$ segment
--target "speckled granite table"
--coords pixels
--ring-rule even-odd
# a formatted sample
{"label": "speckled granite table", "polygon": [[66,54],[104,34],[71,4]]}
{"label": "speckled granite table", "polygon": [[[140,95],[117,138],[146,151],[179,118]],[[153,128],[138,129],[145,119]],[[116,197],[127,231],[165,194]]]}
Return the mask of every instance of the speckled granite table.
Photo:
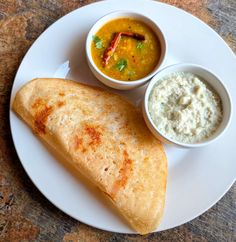
{"label": "speckled granite table", "polygon": [[[0,0],[0,118],[0,237],[0,241],[98,241],[236,241],[236,185],[212,208],[207,212],[194,220],[177,228],[159,233],[154,233],[146,236],[117,234],[103,231],[85,225],[67,216],[52,205],[33,185],[23,169],[16,154],[11,137],[8,118],[9,100],[11,88],[16,71],[25,53],[39,35],[56,20],[72,10],[94,1],[78,0]],[[236,0],[163,0],[165,2],[184,9],[200,18],[216,30],[236,53]]]}

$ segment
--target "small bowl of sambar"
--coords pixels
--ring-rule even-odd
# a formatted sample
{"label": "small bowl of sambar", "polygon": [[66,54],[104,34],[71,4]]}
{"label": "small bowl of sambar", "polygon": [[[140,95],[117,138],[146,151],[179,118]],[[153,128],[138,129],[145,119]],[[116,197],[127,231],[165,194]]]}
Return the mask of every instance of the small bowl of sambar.
{"label": "small bowl of sambar", "polygon": [[167,46],[166,45],[166,41],[163,33],[160,29],[156,22],[146,16],[138,13],[125,11],[117,11],[106,15],[98,20],[93,26],[87,35],[86,46],[86,54],[89,67],[96,78],[106,85],[115,89],[124,90],[132,89],[141,86],[147,82],[157,73],[165,58]]}

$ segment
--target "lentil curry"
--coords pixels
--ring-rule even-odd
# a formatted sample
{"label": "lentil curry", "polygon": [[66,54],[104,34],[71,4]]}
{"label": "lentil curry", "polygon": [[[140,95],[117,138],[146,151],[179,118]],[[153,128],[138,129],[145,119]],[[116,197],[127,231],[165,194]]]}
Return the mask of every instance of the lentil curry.
{"label": "lentil curry", "polygon": [[114,79],[119,80],[128,81],[137,80],[144,77],[153,71],[159,61],[161,53],[161,47],[159,39],[150,27],[143,22],[132,18],[120,18],[118,19],[112,20],[104,25],[93,37],[91,48],[92,57],[97,67],[106,75]]}

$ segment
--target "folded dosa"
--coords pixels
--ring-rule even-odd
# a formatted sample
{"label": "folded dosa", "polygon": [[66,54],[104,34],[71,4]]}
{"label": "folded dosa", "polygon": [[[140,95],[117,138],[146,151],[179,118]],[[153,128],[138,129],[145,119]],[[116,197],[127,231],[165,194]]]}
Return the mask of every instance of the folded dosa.
{"label": "folded dosa", "polygon": [[85,176],[107,195],[121,214],[138,233],[143,234],[151,232],[159,225],[163,212],[165,200],[167,171],[167,160],[161,143],[155,139],[147,128],[139,111],[131,104],[121,97],[98,88],[92,87],[69,80],[50,78],[38,78],[27,83],[17,93],[13,103],[13,109],[48,146],[56,150],[76,169]]}

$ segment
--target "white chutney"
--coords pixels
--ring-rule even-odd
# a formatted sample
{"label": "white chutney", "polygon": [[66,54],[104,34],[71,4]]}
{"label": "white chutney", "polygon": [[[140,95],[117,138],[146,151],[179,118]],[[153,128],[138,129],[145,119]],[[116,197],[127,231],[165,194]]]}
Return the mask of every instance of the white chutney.
{"label": "white chutney", "polygon": [[216,131],[222,120],[222,105],[220,97],[213,89],[197,76],[191,73],[185,72],[175,72],[164,77],[159,80],[152,90],[149,97],[148,106],[149,112],[155,125],[160,132],[167,137],[180,142],[187,143],[195,143],[203,141],[209,138]]}

